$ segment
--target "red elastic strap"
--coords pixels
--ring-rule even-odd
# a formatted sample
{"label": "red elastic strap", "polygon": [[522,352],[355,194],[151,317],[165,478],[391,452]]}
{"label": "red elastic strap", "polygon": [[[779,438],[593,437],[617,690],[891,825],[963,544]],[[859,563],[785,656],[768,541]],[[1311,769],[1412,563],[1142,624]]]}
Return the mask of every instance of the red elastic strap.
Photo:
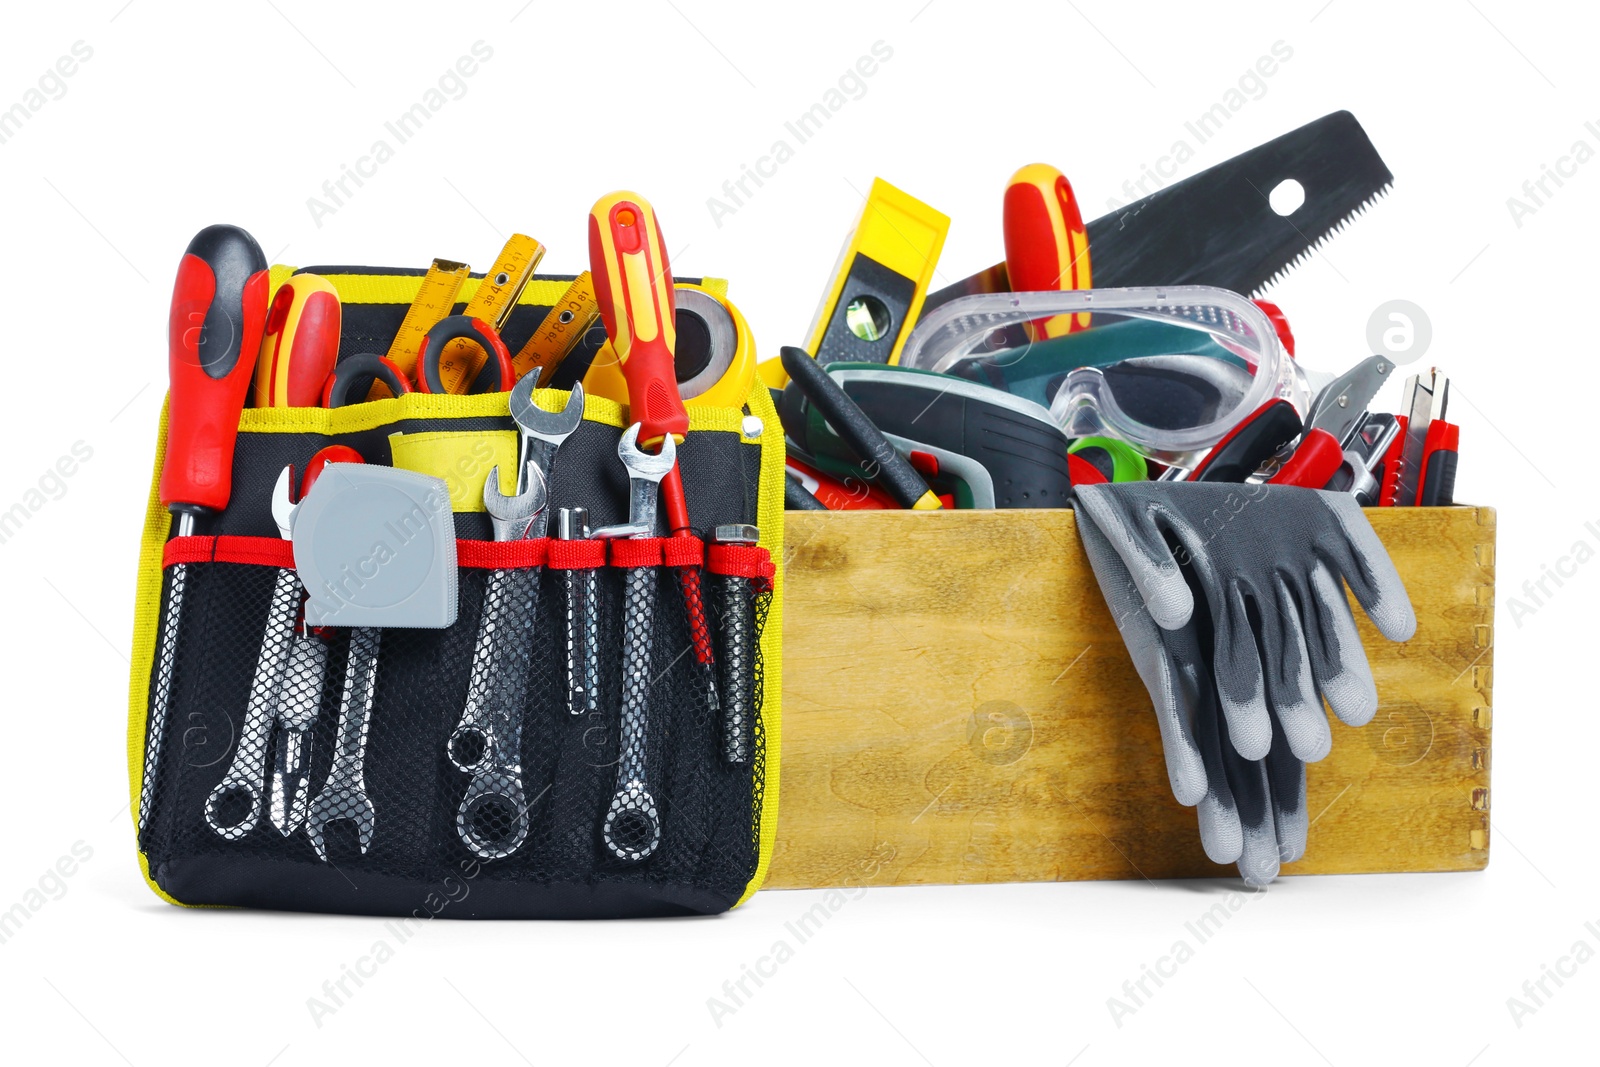
{"label": "red elastic strap", "polygon": [[180,564],[210,561],[213,557],[216,538],[209,536],[180,536],[167,541],[164,547],[162,565],[164,569]]}
{"label": "red elastic strap", "polygon": [[705,544],[699,539],[692,536],[675,536],[665,539],[663,550],[664,564],[670,567],[698,567],[703,564],[705,556]]}
{"label": "red elastic strap", "polygon": [[767,549],[759,546],[728,544],[714,544],[709,547],[707,567],[712,573],[742,577],[750,579],[770,579],[774,577],[776,568]]}
{"label": "red elastic strap", "polygon": [[576,570],[597,568],[605,564],[606,556],[605,541],[596,540],[567,540],[555,539],[550,541],[546,564],[550,569],[565,570]]}
{"label": "red elastic strap", "polygon": [[457,540],[457,565],[463,567],[489,569],[501,569],[544,566],[547,560],[549,541],[548,538],[506,541]]}
{"label": "red elastic strap", "polygon": [[279,537],[223,535],[176,537],[166,543],[163,555],[163,568],[185,563],[208,562],[236,563],[286,568],[294,567],[292,543]]}
{"label": "red elastic strap", "polygon": [[663,542],[666,538],[618,538],[610,541],[610,565],[617,567],[631,567],[658,566],[663,563]]}

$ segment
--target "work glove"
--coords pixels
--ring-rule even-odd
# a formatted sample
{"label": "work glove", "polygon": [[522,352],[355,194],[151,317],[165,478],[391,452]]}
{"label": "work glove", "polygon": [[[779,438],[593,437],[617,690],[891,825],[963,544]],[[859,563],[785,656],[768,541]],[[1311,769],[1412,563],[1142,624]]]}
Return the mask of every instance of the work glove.
{"label": "work glove", "polygon": [[1180,803],[1197,807],[1203,846],[1214,862],[1237,862],[1247,883],[1263,885],[1306,849],[1304,763],[1322,759],[1332,746],[1322,698],[1347,725],[1363,726],[1377,710],[1376,690],[1341,583],[1347,583],[1382,634],[1405,641],[1415,630],[1415,617],[1397,573],[1352,496],[1290,487],[1213,483],[1118,483],[1077,488],[1079,527],[1099,584],[1155,706],[1173,792]]}

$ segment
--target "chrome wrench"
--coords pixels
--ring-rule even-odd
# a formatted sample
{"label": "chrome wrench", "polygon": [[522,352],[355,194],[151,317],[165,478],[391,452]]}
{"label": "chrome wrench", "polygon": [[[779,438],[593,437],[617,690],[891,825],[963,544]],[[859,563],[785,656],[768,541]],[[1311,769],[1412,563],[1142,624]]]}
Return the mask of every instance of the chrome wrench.
{"label": "chrome wrench", "polygon": [[327,668],[327,643],[321,636],[302,626],[297,629],[287,660],[275,716],[278,727],[271,780],[270,815],[272,823],[285,838],[294,833],[305,819],[309,792],[310,727],[320,711]]}
{"label": "chrome wrench", "polygon": [[[508,399],[510,413],[518,428],[520,454],[516,501],[525,498],[533,469],[540,475],[540,500],[537,512],[515,532],[501,523],[521,521],[494,519],[497,541],[544,537],[549,517],[544,508],[553,461],[561,445],[581,423],[585,400],[581,385],[575,385],[562,412],[546,412],[532,402],[538,375],[531,373],[518,380]],[[482,691],[477,664],[492,662],[492,650],[486,647],[493,632],[481,624],[474,656],[474,674],[462,716],[447,743],[447,753],[453,764],[465,774],[475,771],[489,750],[490,704]],[[498,591],[514,579],[500,570],[492,572],[484,603],[491,604]],[[511,506],[499,492],[498,483],[493,476],[488,480],[503,508]]]}
{"label": "chrome wrench", "polygon": [[[530,825],[520,766],[522,714],[531,663],[531,642],[539,568],[497,569],[490,573],[471,670],[466,708],[448,747],[458,769],[465,761],[458,749],[468,731],[478,734],[483,752],[470,766],[471,778],[457,812],[457,833],[469,850],[482,859],[501,859],[514,853],[525,840]],[[546,504],[544,475],[532,461],[526,467],[526,489],[509,499],[501,493],[498,466],[491,470],[484,489],[485,506],[491,517],[496,542],[523,539]]]}
{"label": "chrome wrench", "polygon": [[[603,818],[602,839],[613,857],[635,863],[652,855],[661,839],[660,811],[648,789],[646,750],[651,673],[653,614],[659,576],[654,567],[634,567],[626,570],[623,615],[623,676],[621,717],[621,746],[616,789]],[[651,454],[637,448],[640,424],[636,423],[623,432],[617,451],[628,471],[630,486],[629,523],[595,530],[593,536],[601,538],[648,537],[654,533],[660,482],[676,463],[676,447],[670,434],[663,437],[659,453]]]}
{"label": "chrome wrench", "polygon": [[[302,586],[294,568],[281,568],[275,582],[245,718],[233,759],[223,778],[211,792],[205,806],[205,820],[215,833],[227,840],[239,840],[252,831],[259,820],[267,787],[267,761],[272,730],[276,720],[278,697],[299,614]],[[278,513],[280,499],[287,504],[293,468],[284,468],[274,490],[274,513]],[[222,821],[233,800],[242,797],[248,805],[240,818],[230,822]]]}
{"label": "chrome wrench", "polygon": [[[562,412],[548,412],[533,403],[538,374],[529,374],[520,379],[511,390],[508,400],[510,414],[519,430],[519,478],[517,488],[519,494],[527,489],[527,479],[524,474],[530,463],[537,467],[548,490],[555,457],[562,444],[581,425],[585,402],[582,384],[575,384]],[[534,519],[526,536],[536,538],[545,536],[548,526],[548,511],[541,511]]]}
{"label": "chrome wrench", "polygon": [[326,863],[324,832],[329,823],[342,820],[355,821],[361,854],[365,854],[372,840],[375,823],[375,809],[365,791],[364,774],[365,751],[374,699],[381,630],[374,627],[358,627],[351,630],[349,652],[343,686],[334,759],[327,780],[311,804],[306,819],[307,833],[318,856]]}

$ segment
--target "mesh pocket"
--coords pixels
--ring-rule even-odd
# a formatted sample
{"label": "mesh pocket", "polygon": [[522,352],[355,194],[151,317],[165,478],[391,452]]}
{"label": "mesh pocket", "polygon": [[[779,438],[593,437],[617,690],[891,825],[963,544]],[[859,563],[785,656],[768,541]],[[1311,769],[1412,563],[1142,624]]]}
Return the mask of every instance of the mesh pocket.
{"label": "mesh pocket", "polygon": [[[296,682],[266,691],[278,654],[263,655],[283,614],[282,571],[259,563],[189,562],[157,777],[150,782],[151,814],[140,840],[158,885],[183,902],[392,914],[500,917],[645,915],[722,911],[739,898],[756,869],[763,754],[757,717],[752,762],[733,766],[719,758],[720,727],[713,671],[697,658],[682,586],[661,566],[603,567],[591,572],[596,698],[593,709],[572,714],[566,664],[569,571],[539,567],[461,568],[459,619],[446,630],[329,631],[325,636],[291,634],[276,674]],[[206,816],[207,803],[244,751],[244,775],[266,791],[259,820],[234,835],[219,833]],[[639,821],[622,824],[636,852],[608,846],[603,827],[617,795],[639,768],[658,823],[655,847],[641,850]],[[304,814],[283,832],[273,817],[273,776],[286,758],[288,723],[303,721]],[[315,640],[324,659],[319,691],[287,666],[308,654],[295,641]],[[271,707],[263,759],[251,757],[250,710]],[[625,671],[624,652],[631,632],[641,670]],[[463,887],[433,909],[446,883]],[[643,710],[642,723],[624,719],[623,708]]]}

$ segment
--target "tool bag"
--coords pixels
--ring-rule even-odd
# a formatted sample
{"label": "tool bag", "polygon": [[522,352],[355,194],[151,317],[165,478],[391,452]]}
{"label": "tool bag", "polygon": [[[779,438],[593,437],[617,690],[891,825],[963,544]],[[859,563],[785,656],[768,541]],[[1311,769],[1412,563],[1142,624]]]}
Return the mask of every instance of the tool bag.
{"label": "tool bag", "polygon": [[[482,502],[484,471],[517,469],[517,438],[504,393],[469,396],[414,394],[339,408],[247,409],[240,420],[229,506],[198,521],[194,536],[169,538],[172,522],[152,483],[139,562],[127,751],[135,822],[146,789],[148,814],[138,838],[141,865],[153,890],[168,902],[419,917],[548,918],[659,916],[721,912],[749,897],[765,875],[775,836],[779,744],[780,637],[783,438],[768,391],[756,382],[743,408],[688,405],[691,428],[677,451],[691,519],[698,536],[721,524],[751,523],[761,530],[758,546],[708,544],[700,537],[611,541],[492,541]],[[321,858],[303,824],[285,836],[263,810],[249,831],[227,839],[207,821],[207,802],[249,738],[244,729],[268,615],[278,574],[294,560],[270,513],[273,485],[286,464],[298,471],[328,444],[350,444],[368,463],[404,467],[443,477],[450,490],[457,551],[458,614],[447,629],[383,628],[363,760],[372,831],[363,851],[358,817],[326,823]],[[462,713],[487,589],[513,587],[531,591],[534,624],[521,712],[520,762],[529,832],[509,855],[486,859],[465,845],[457,816],[469,778],[447,757],[446,744]],[[593,527],[628,521],[629,482],[616,450],[626,414],[620,404],[589,394],[582,424],[560,448],[550,473],[548,508],[585,506]],[[344,303],[342,354],[385,351],[421,281],[421,272],[319,267]],[[623,660],[625,586],[644,568],[656,573],[643,753],[626,751]],[[572,714],[565,680],[565,583],[593,568],[598,595],[598,699],[592,712]],[[645,858],[624,858],[602,840],[601,825],[618,789],[618,763],[641,756],[659,824],[659,843]],[[331,629],[320,709],[309,731],[311,796],[319,794],[333,764],[346,664],[362,630]],[[746,761],[726,761],[705,629],[711,653],[741,665],[752,715]],[[158,769],[146,784],[144,761],[164,610],[176,574],[184,585]],[[530,281],[502,334],[515,352],[571,279]],[[732,602],[755,618],[754,648],[729,649],[719,621]],[[567,359],[553,381],[569,387],[599,343],[595,339]],[[683,584],[699,587],[706,612],[691,620]],[[559,411],[568,392],[540,389],[538,406]],[[158,479],[167,439],[164,413],[154,464]],[[274,267],[273,290],[292,271]],[[724,283],[707,279],[701,286],[719,295]],[[265,789],[266,767],[248,769]]]}

